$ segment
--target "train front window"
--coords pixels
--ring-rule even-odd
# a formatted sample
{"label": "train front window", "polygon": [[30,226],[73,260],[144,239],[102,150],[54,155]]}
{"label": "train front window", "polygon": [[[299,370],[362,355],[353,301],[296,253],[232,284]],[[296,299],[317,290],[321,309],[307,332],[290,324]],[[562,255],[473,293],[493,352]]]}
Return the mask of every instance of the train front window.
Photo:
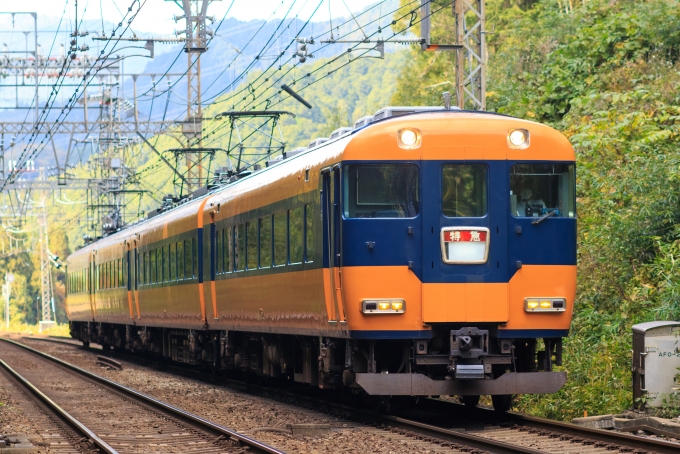
{"label": "train front window", "polygon": [[511,214],[516,217],[541,217],[548,214],[555,217],[568,217],[573,218],[575,214],[575,166],[571,164],[535,164],[517,164],[512,166],[510,172],[510,206]]}
{"label": "train front window", "polygon": [[344,186],[343,190],[344,214],[345,218],[411,218],[417,216],[419,211],[419,171],[417,166],[410,164],[363,164],[361,165],[349,165],[344,172]]}
{"label": "train front window", "polygon": [[452,164],[444,166],[442,173],[442,208],[444,216],[451,217],[484,217],[487,213],[487,167],[483,164]]}

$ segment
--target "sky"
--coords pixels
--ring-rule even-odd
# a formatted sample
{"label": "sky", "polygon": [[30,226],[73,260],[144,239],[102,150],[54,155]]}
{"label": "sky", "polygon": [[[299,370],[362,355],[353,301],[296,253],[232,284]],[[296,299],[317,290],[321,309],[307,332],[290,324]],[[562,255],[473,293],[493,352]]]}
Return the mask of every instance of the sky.
{"label": "sky", "polygon": [[[364,0],[235,0],[215,0],[209,5],[208,14],[220,19],[225,16],[247,21],[257,19],[270,19],[284,17],[289,8],[293,6],[290,15],[306,19],[317,9],[313,19],[323,22],[331,17],[348,17],[348,10],[359,11],[372,2]],[[155,34],[168,35],[183,27],[184,21],[175,22],[172,15],[181,15],[182,11],[174,2],[166,0],[77,0],[79,21],[84,15],[86,20],[100,21],[102,16],[111,23],[119,21],[130,5],[135,3],[134,12],[137,8],[136,1],[143,5],[131,27],[141,36]],[[55,30],[60,18],[64,17],[67,27],[71,29],[75,18],[76,0],[23,0],[19,2],[15,0],[0,0],[0,28],[11,28],[11,12],[38,12],[38,30]]]}

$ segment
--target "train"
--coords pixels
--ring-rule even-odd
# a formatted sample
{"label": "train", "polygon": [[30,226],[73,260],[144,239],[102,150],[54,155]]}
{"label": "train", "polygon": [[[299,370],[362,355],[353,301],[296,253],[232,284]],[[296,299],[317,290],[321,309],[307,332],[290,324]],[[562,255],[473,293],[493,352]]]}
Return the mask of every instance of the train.
{"label": "train", "polygon": [[562,341],[569,334],[576,289],[576,197],[575,152],[567,138],[549,126],[500,114],[441,107],[392,107],[387,107],[306,146],[234,175],[221,184],[195,191],[191,196],[151,213],[144,220],[90,242],[67,257],[67,309],[72,337],[86,344],[93,342],[108,348],[138,352],[196,366],[237,371],[371,396],[458,396],[465,404],[476,405],[481,395],[489,395],[496,411],[509,410],[513,395],[555,393],[566,383],[566,371],[554,369],[562,362]]}

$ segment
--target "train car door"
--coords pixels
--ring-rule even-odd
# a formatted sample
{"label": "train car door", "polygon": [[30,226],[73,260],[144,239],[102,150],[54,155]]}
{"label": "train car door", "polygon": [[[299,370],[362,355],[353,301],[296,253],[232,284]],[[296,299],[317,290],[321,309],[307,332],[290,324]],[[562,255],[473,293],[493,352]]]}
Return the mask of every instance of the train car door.
{"label": "train car door", "polygon": [[440,322],[505,322],[508,318],[507,285],[507,241],[506,224],[507,200],[504,183],[506,179],[504,161],[483,160],[483,152],[466,148],[463,155],[462,150],[453,150],[452,156],[459,155],[464,159],[447,161],[422,160],[423,202],[423,261],[422,265],[423,291],[423,318],[425,323]]}
{"label": "train car door", "polygon": [[322,169],[323,184],[322,189],[322,206],[324,241],[324,262],[328,264],[330,279],[329,295],[331,304],[329,308],[328,319],[329,323],[346,322],[343,300],[342,289],[341,222],[340,190],[341,174],[340,165],[336,165],[331,168]]}
{"label": "train car door", "polygon": [[130,319],[134,318],[133,311],[133,286],[134,266],[135,264],[133,260],[131,260],[132,255],[131,246],[131,242],[127,241],[126,240],[124,253],[126,254],[126,270],[124,271],[126,274],[126,293]]}
{"label": "train car door", "polygon": [[[132,292],[132,297],[136,309],[137,317],[140,318],[139,299],[138,289],[140,277],[140,265],[139,261],[140,259],[137,247],[138,245],[137,240],[134,240],[133,243],[132,256],[133,270],[131,274],[133,285],[131,286]],[[132,311],[131,312],[131,318],[133,318]]]}
{"label": "train car door", "polygon": [[96,251],[93,251],[90,257],[88,271],[88,289],[91,311],[93,321],[97,314],[96,305],[96,296],[95,281],[98,277],[96,271]]}

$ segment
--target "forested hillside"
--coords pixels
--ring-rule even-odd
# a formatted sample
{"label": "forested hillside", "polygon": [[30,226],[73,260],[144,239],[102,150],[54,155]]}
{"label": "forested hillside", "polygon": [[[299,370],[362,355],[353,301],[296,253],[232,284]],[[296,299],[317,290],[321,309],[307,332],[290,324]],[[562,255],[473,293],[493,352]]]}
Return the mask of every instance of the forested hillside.
{"label": "forested hillside", "polygon": [[[680,252],[680,63],[680,0],[649,0],[644,2],[549,0],[487,0],[488,80],[488,109],[549,124],[563,132],[573,142],[578,158],[579,281],[574,321],[570,337],[565,344],[564,367],[569,373],[569,383],[559,394],[548,396],[524,396],[516,402],[517,409],[560,419],[590,414],[618,412],[631,406],[631,325],[642,321],[680,318],[680,274],[675,266]],[[386,60],[362,59],[323,77],[316,73],[319,81],[299,92],[315,107],[311,111],[290,100],[275,107],[299,114],[300,124],[287,118],[281,125],[289,150],[386,105],[440,104],[442,90],[453,91],[453,63],[451,53],[423,53],[414,48],[389,55]],[[0,259],[0,265],[17,270],[33,282],[16,302],[26,321],[34,321],[36,263],[26,254],[10,259]],[[143,184],[161,193],[173,193],[170,171],[147,151],[136,157]],[[59,214],[55,229],[68,233],[71,248],[78,244],[86,226],[75,221],[82,205],[55,205],[52,213]],[[453,24],[447,8],[432,21],[440,42],[452,42]],[[207,111],[211,115],[232,108],[228,94]],[[226,135],[208,134],[205,146],[225,147]],[[160,150],[177,146],[171,139],[152,139]],[[327,62],[321,59],[308,66],[312,70]],[[144,209],[151,209],[156,202],[146,201]],[[211,133],[220,126],[216,123],[207,129]],[[64,240],[60,250],[67,252]]]}
{"label": "forested hillside", "polygon": [[[680,275],[676,262],[680,253],[680,63],[680,3],[676,0],[651,0],[646,2],[546,0],[542,1],[486,0],[489,52],[488,102],[490,110],[550,124],[568,136],[577,151],[578,239],[578,293],[571,335],[565,346],[564,368],[569,374],[568,385],[554,396],[525,396],[517,402],[519,409],[546,416],[563,419],[590,414],[618,412],[631,406],[631,325],[648,320],[679,320]],[[437,103],[440,93],[423,87],[453,80],[452,63],[444,54],[433,55],[412,51],[392,99],[393,104]],[[440,25],[452,23],[443,15],[435,19]]]}

